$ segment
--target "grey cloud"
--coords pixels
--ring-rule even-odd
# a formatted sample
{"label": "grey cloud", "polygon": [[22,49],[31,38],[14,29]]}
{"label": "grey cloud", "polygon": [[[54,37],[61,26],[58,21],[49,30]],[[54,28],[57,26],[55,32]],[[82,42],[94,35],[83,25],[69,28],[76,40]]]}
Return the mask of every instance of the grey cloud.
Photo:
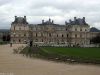
{"label": "grey cloud", "polygon": [[0,20],[1,24],[0,23],[0,28],[2,27],[1,25],[5,25],[4,27],[10,27],[10,25],[9,25],[13,20],[15,15],[20,16],[24,16],[25,14],[28,18],[28,21],[31,23],[41,23],[41,20],[44,19],[48,19],[50,17],[55,20],[56,23],[64,24],[64,21],[69,19],[72,18],[72,20],[74,16],[78,17],[82,17],[84,16],[86,17],[86,21],[92,26],[95,26],[100,28],[99,23],[100,25],[100,9],[99,11],[100,7],[100,1],[98,0],[87,0],[89,1],[85,0],[84,1],[82,0],[27,0],[29,1],[25,0],[0,0]]}

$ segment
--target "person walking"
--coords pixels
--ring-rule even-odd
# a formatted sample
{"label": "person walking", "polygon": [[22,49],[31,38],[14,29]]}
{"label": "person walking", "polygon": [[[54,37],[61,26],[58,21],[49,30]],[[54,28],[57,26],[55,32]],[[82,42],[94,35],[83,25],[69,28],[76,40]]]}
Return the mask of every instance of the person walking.
{"label": "person walking", "polygon": [[12,47],[12,42],[10,42],[10,47]]}

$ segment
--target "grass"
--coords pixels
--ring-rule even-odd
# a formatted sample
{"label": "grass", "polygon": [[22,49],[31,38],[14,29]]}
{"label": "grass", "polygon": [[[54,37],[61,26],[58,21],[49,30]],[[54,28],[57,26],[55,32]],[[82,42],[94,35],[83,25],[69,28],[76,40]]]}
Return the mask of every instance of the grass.
{"label": "grass", "polygon": [[6,41],[0,41],[0,45],[8,44],[10,42]]}
{"label": "grass", "polygon": [[58,54],[62,56],[69,56],[80,57],[94,59],[92,58],[99,59],[100,59],[100,48],[73,48],[59,47],[42,47],[42,51],[43,49],[44,51],[52,54],[53,53],[54,54]]}
{"label": "grass", "polygon": [[31,57],[36,57],[43,58],[51,60],[61,61],[66,62],[72,62],[85,63],[89,63],[100,64],[100,48],[74,48],[60,47],[38,47],[40,48],[36,47],[32,47],[32,48],[27,47],[23,49],[20,53],[24,54]]}

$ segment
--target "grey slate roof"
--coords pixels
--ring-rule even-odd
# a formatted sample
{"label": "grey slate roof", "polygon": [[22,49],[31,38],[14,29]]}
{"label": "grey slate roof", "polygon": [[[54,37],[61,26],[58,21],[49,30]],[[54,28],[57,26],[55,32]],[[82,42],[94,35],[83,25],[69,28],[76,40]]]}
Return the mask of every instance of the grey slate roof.
{"label": "grey slate roof", "polygon": [[100,32],[100,30],[94,27],[93,26],[90,30],[90,32]]}

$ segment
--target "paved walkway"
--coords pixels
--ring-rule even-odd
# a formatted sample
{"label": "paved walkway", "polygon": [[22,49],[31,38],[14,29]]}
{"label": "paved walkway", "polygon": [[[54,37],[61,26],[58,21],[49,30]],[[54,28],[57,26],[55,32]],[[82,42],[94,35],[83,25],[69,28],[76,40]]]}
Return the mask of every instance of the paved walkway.
{"label": "paved walkway", "polygon": [[16,48],[22,45],[15,44],[17,45],[13,45],[12,49],[11,47],[8,46],[10,45],[0,45],[0,75],[99,75],[100,73],[100,66],[86,65],[77,65],[73,64],[75,65],[70,64],[58,63],[50,61],[48,61],[37,59],[32,59],[24,57],[18,54],[13,54],[13,48]]}

